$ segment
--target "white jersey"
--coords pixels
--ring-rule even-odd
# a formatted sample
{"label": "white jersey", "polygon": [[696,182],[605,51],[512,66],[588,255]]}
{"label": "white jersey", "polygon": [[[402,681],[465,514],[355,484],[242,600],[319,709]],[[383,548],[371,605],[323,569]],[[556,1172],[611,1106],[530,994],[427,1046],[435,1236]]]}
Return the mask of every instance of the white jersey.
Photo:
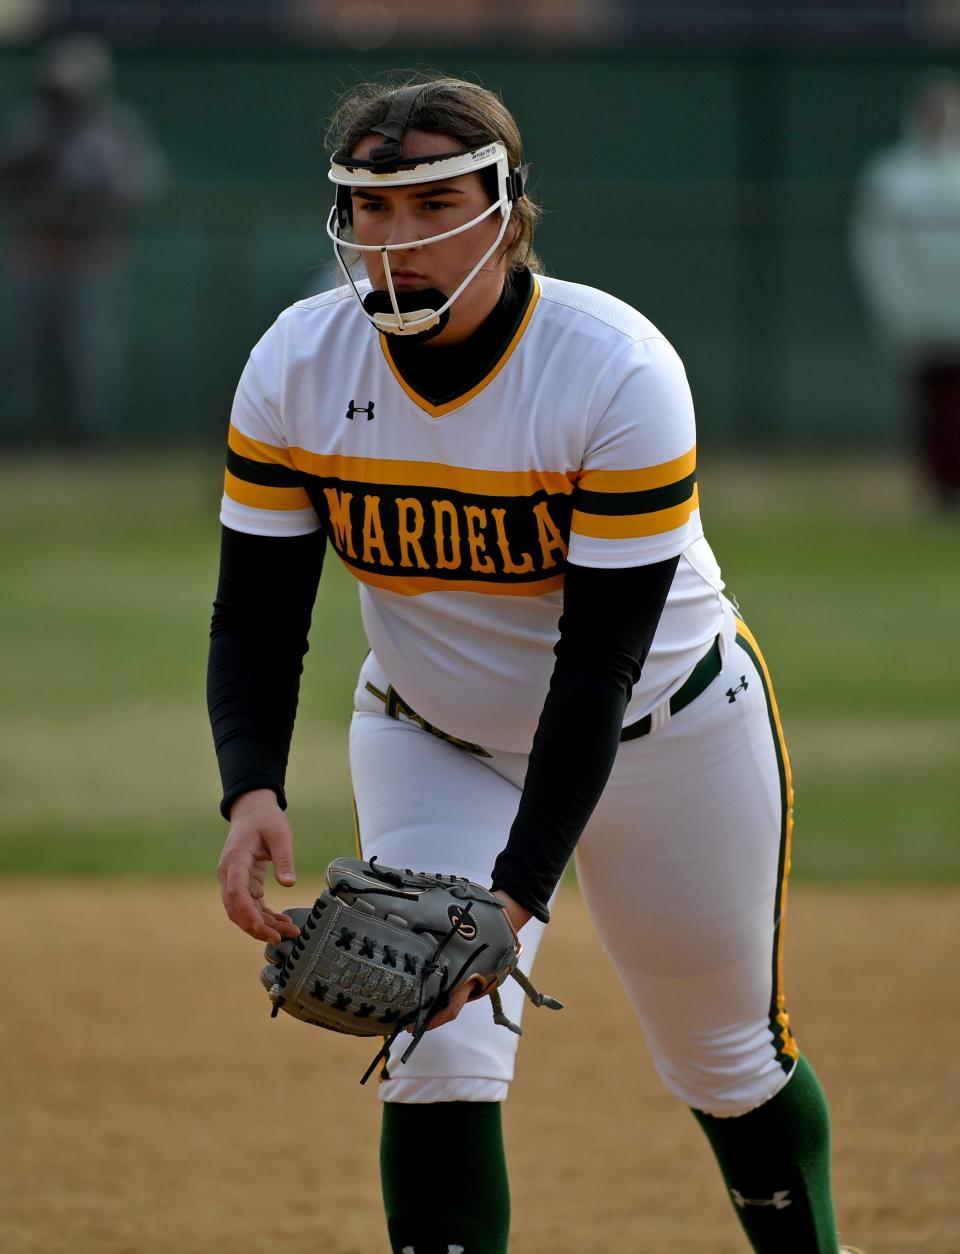
{"label": "white jersey", "polygon": [[648,714],[677,690],[720,629],[725,604],[719,570],[702,534],[695,471],[695,425],[691,398],[681,360],[660,332],[632,307],[595,289],[538,276],[521,323],[485,376],[463,394],[438,405],[417,394],[395,367],[388,337],[375,334],[347,288],[304,300],[285,311],[254,349],[239,384],[232,414],[222,522],[234,530],[266,536],[299,536],[321,529],[358,582],[368,641],[387,678],[411,708],[448,735],[509,752],[528,752],[547,692],[562,603],[562,562],[594,567],[630,567],[682,556],[656,636],[627,711],[625,724]]}

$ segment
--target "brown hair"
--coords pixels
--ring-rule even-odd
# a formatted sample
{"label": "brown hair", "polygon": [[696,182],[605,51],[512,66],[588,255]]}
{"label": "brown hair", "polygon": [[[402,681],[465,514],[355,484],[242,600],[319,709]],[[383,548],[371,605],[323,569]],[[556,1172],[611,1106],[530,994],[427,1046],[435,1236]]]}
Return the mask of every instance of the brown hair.
{"label": "brown hair", "polygon": [[[399,81],[377,81],[364,83],[348,90],[338,102],[328,132],[328,147],[352,152],[361,139],[386,118],[393,94],[402,87],[421,83],[430,89],[417,102],[409,117],[407,128],[451,136],[468,151],[498,140],[505,145],[511,170],[522,163],[522,146],[520,133],[514,118],[496,93],[470,81],[441,76],[418,76]],[[528,266],[536,271],[542,267],[533,247],[534,230],[540,215],[540,207],[526,194],[513,204],[511,217],[521,227],[516,238],[508,247],[504,257],[508,271]]]}

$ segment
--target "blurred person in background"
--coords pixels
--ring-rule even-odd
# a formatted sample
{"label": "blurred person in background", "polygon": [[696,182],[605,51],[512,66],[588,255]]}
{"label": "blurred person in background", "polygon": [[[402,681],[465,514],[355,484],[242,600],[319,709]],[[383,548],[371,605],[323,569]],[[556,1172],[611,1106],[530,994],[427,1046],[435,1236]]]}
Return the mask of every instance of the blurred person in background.
{"label": "blurred person in background", "polygon": [[73,35],[55,43],[45,55],[33,97],[21,107],[0,135],[0,198],[13,227],[7,266],[4,338],[4,402],[0,415],[0,438],[4,443],[89,444],[107,433],[116,422],[119,408],[120,326],[119,284],[127,259],[126,238],[132,214],[158,192],[163,176],[163,158],[135,111],[111,95],[112,63],[107,45],[91,35]]}
{"label": "blurred person in background", "polygon": [[927,82],[908,104],[901,141],[873,156],[860,177],[852,223],[851,243],[854,263],[868,310],[884,347],[893,354],[906,379],[915,433],[925,474],[938,503],[951,510],[960,509],[960,80],[944,75]]}

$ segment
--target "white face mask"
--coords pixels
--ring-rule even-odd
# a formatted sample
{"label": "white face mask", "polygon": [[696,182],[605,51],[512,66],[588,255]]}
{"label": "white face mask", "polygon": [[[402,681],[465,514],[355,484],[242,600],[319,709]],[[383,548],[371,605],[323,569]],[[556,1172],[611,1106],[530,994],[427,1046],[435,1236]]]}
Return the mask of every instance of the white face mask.
{"label": "white face mask", "polygon": [[[328,178],[337,185],[337,197],[327,222],[327,234],[331,238],[339,266],[368,320],[381,332],[405,336],[421,334],[445,324],[451,306],[499,247],[509,225],[512,203],[522,195],[527,166],[510,171],[506,148],[501,142],[495,142],[467,152],[393,161],[389,173],[378,172],[374,162],[350,158],[341,152],[334,154]],[[352,223],[351,188],[402,187],[444,180],[481,170],[493,165],[497,165],[497,200],[470,221],[452,230],[423,239],[384,245],[361,245],[342,237]],[[495,240],[449,298],[437,291],[405,293],[398,298],[394,288],[389,254],[393,251],[425,247],[463,233],[499,211],[501,222]],[[381,253],[387,291],[362,297],[343,255],[343,249]]]}

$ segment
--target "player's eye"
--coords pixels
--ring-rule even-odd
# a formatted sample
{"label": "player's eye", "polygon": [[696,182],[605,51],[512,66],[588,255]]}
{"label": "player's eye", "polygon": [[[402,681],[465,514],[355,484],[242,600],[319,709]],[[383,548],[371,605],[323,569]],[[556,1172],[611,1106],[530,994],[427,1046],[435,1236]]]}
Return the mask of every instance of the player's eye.
{"label": "player's eye", "polygon": [[439,212],[451,207],[450,202],[439,200],[429,200],[421,202],[423,208],[430,212]]}

